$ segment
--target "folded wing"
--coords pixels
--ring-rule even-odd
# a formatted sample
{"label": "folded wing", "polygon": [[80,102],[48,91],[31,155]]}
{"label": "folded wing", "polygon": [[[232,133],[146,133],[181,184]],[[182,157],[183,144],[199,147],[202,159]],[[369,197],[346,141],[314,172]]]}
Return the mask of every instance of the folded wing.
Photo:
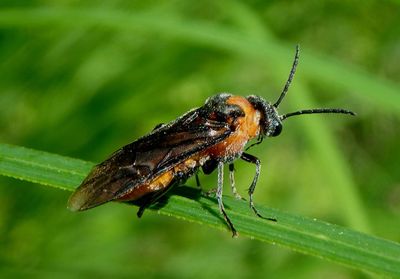
{"label": "folded wing", "polygon": [[116,199],[122,196],[134,187],[139,187],[151,179],[170,169],[191,156],[225,139],[231,132],[229,128],[225,122],[213,120],[201,113],[201,108],[190,111],[171,123],[162,126],[156,129],[148,135],[139,139],[132,143],[125,146],[113,154],[106,160],[93,168],[90,173],[69,199],[68,206],[71,211],[85,210]]}

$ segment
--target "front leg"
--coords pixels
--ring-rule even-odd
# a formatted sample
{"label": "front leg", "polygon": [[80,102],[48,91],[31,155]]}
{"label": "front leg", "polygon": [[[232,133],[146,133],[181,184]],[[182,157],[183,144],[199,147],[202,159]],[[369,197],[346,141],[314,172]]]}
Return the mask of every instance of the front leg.
{"label": "front leg", "polygon": [[252,182],[248,191],[250,204],[251,209],[252,209],[257,216],[267,220],[274,221],[278,221],[274,218],[263,217],[258,211],[254,205],[253,198],[253,196],[260,172],[261,164],[260,165],[260,160],[256,157],[252,155],[247,153],[243,153],[240,158],[247,162],[252,163],[256,165],[256,172]]}

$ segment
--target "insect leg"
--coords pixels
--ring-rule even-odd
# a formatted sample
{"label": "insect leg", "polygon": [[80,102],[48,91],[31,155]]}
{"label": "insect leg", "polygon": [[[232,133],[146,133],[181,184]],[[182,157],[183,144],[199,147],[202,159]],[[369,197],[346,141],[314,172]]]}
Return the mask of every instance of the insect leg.
{"label": "insect leg", "polygon": [[200,180],[197,171],[195,174],[196,184],[198,188],[201,188]]}
{"label": "insect leg", "polygon": [[235,185],[234,171],[235,171],[234,165],[235,164],[231,163],[229,165],[229,176],[231,187],[232,192],[234,195],[236,199],[242,199],[242,198],[239,193],[238,193],[236,188]]}
{"label": "insect leg", "polygon": [[258,179],[260,173],[261,163],[260,165],[260,160],[256,157],[252,155],[247,153],[243,153],[240,158],[247,162],[252,163],[256,165],[256,172],[252,182],[248,191],[250,203],[251,208],[258,217],[272,221],[278,221],[274,218],[263,217],[260,213],[259,213],[254,204],[253,199],[253,195]]}
{"label": "insect leg", "polygon": [[138,218],[142,218],[141,217],[146,209],[153,204],[163,196],[171,189],[172,189],[174,185],[172,185],[168,187],[155,193],[148,198],[142,205],[141,204],[137,213]]}
{"label": "insect leg", "polygon": [[225,210],[222,200],[223,186],[223,166],[224,166],[223,162],[219,162],[218,165],[218,183],[216,195],[220,211],[224,218],[227,224],[231,230],[232,232],[232,237],[237,237],[238,234],[233,224],[226,213]]}

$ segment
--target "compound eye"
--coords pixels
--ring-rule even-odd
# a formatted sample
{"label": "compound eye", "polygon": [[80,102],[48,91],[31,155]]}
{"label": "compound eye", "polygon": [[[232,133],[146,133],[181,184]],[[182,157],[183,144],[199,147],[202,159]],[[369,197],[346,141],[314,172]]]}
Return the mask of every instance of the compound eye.
{"label": "compound eye", "polygon": [[277,137],[276,136],[280,135],[281,132],[283,127],[281,126],[283,125],[279,123],[279,124],[275,126],[275,129],[271,136],[273,137]]}

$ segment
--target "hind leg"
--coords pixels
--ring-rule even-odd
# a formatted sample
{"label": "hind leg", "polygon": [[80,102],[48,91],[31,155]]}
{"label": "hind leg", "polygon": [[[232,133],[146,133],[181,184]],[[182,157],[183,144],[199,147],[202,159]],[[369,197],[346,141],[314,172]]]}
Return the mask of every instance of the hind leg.
{"label": "hind leg", "polygon": [[170,186],[164,189],[160,190],[149,196],[144,198],[143,202],[140,205],[139,209],[137,213],[138,218],[142,218],[141,217],[146,209],[155,203],[162,197],[170,190],[173,188],[173,185]]}

